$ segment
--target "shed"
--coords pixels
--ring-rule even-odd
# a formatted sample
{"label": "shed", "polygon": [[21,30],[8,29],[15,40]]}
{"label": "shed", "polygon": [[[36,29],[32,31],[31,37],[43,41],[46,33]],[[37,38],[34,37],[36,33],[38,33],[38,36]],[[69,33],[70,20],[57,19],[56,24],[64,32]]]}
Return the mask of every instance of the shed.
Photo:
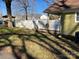
{"label": "shed", "polygon": [[74,35],[76,34],[74,33],[79,31],[79,0],[59,0],[55,2],[53,3],[55,4],[51,4],[44,12],[50,14],[56,14],[61,16],[61,33],[70,35]]}
{"label": "shed", "polygon": [[[4,27],[8,27],[8,23],[9,19],[8,21],[8,16],[6,15],[1,17],[3,18]],[[11,21],[14,27],[15,27],[15,16],[12,16],[12,20]]]}

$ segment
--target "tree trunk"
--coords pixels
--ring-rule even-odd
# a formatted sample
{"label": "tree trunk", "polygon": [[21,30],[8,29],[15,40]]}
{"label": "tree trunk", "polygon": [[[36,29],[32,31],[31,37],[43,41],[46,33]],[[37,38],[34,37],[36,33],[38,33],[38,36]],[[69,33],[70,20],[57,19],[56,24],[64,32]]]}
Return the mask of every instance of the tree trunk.
{"label": "tree trunk", "polygon": [[7,24],[8,22],[7,26],[9,27],[13,27],[12,22],[12,18],[11,7],[11,0],[6,0],[5,3],[6,3],[6,7],[8,16],[8,19]]}
{"label": "tree trunk", "polygon": [[26,6],[25,10],[26,14],[26,20],[28,20],[27,8]]}
{"label": "tree trunk", "polygon": [[8,27],[13,27],[12,20],[11,8],[12,7],[8,8],[7,8],[8,20]]}

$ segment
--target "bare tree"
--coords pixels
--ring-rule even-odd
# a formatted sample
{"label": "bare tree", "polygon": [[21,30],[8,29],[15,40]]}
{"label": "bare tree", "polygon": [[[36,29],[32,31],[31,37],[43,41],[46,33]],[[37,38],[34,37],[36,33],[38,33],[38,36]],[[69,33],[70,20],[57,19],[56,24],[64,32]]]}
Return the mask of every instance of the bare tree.
{"label": "bare tree", "polygon": [[25,11],[26,17],[26,21],[28,19],[27,16],[29,4],[29,1],[27,0],[16,0],[17,4],[17,6],[18,4],[21,10],[21,8]]}
{"label": "bare tree", "polygon": [[[36,2],[37,0],[15,0],[17,4],[16,4],[18,9],[19,8],[20,9],[20,11],[23,11],[24,10],[26,15],[26,20],[29,18],[27,16],[28,16],[29,8],[32,14],[34,14],[35,10],[34,7],[37,5]],[[42,0],[48,4],[49,4],[53,2],[53,0]],[[20,8],[19,7],[20,7]]]}

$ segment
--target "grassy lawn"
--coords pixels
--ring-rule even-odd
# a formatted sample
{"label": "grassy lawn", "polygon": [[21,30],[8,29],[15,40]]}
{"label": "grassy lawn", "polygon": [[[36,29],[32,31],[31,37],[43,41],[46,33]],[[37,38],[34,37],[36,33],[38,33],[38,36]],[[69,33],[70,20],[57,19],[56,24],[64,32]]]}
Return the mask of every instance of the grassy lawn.
{"label": "grassy lawn", "polygon": [[[25,59],[78,59],[79,57],[79,49],[77,45],[73,42],[67,39],[61,37],[61,38],[54,37],[54,36],[46,32],[47,33],[35,32],[35,30],[24,29],[20,28],[11,28],[13,29],[5,28],[1,28],[0,30],[0,50],[2,49],[2,50],[4,49],[6,53],[13,53],[14,56],[18,59],[18,58]],[[1,35],[1,34],[5,34],[3,35]],[[12,33],[14,34],[11,34]]]}

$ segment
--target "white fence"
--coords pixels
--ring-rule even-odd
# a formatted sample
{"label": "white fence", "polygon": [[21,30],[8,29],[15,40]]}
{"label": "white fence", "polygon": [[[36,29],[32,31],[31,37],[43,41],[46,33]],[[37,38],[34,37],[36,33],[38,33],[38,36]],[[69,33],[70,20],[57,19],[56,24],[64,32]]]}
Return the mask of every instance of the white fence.
{"label": "white fence", "polygon": [[[17,21],[15,22],[16,26],[17,27],[21,27],[22,29],[22,27],[30,29],[34,29],[36,24],[36,27],[37,25],[38,29],[46,29],[46,27],[45,27],[48,22],[49,26],[49,30],[54,30],[54,25],[55,21],[53,20],[48,20],[50,21],[46,20],[20,20],[22,21]],[[59,28],[58,26],[57,30],[61,29]],[[59,23],[58,24],[60,27]],[[34,24],[34,23],[35,23],[35,24]]]}
{"label": "white fence", "polygon": [[60,21],[58,20],[49,20],[49,30],[55,30],[60,31]]}
{"label": "white fence", "polygon": [[15,24],[16,27],[21,27],[22,29],[22,27],[30,29],[33,29],[34,28],[34,24],[33,24],[32,20],[20,20],[22,21],[17,21],[15,22],[16,26]]}

